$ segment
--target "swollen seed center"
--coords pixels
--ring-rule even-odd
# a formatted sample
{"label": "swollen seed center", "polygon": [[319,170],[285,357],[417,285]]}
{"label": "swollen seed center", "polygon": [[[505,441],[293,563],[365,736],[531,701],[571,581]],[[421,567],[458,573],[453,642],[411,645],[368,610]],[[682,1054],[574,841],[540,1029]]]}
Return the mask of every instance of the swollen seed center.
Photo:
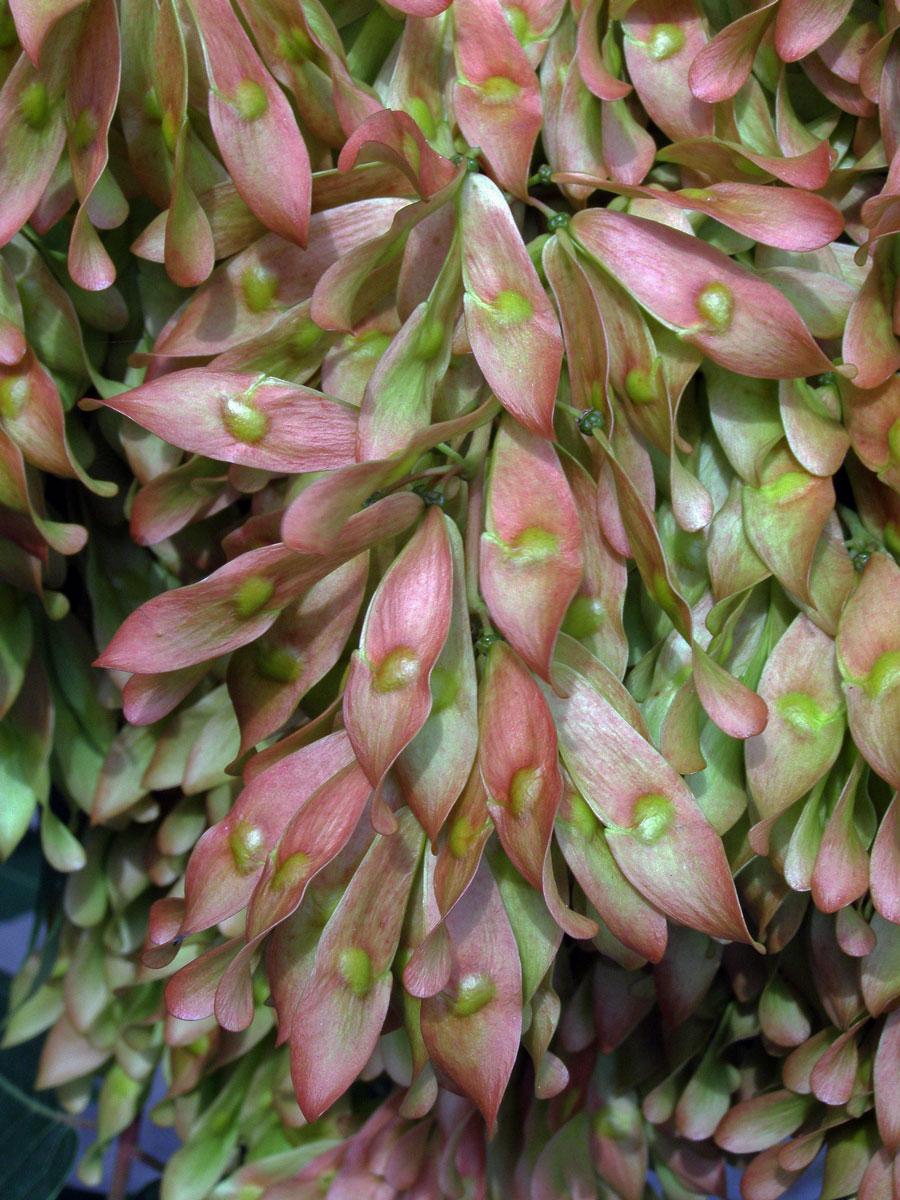
{"label": "swollen seed center", "polygon": [[649,794],[638,798],[633,810],[633,822],[630,833],[638,840],[646,844],[652,844],[665,834],[671,824],[674,814],[674,806],[668,798],[659,794]]}
{"label": "swollen seed center", "polygon": [[303,323],[292,336],[291,345],[294,352],[301,357],[306,355],[321,339],[323,331],[313,321],[309,320]]}
{"label": "swollen seed center", "polygon": [[96,138],[98,127],[98,122],[95,114],[91,109],[85,108],[80,113],[72,129],[72,143],[76,151],[82,151],[88,148]]}
{"label": "swollen seed center", "polygon": [[30,384],[25,376],[17,376],[4,380],[0,385],[0,415],[8,419],[14,419],[21,414],[29,397],[30,391]]}
{"label": "swollen seed center", "polygon": [[528,298],[515,290],[508,289],[500,291],[490,305],[496,318],[504,325],[515,325],[530,319],[533,314],[533,308]]}
{"label": "swollen seed center", "polygon": [[462,977],[459,983],[456,995],[452,1005],[452,1010],[455,1016],[464,1017],[474,1014],[484,1007],[494,996],[496,989],[495,985],[487,974],[470,974]]}
{"label": "swollen seed center", "polygon": [[242,119],[247,122],[254,122],[265,114],[269,106],[267,95],[261,85],[252,79],[246,78],[239,82],[234,92],[234,105]]}
{"label": "swollen seed center", "polygon": [[309,869],[309,857],[301,851],[297,851],[284,860],[275,871],[270,881],[270,889],[275,892],[282,892],[289,888],[293,888],[304,879]]}
{"label": "swollen seed center", "polygon": [[447,845],[453,857],[460,860],[465,857],[471,846],[476,833],[467,817],[461,816],[452,823],[449,830]]}
{"label": "swollen seed center", "polygon": [[835,714],[828,714],[810,695],[800,692],[791,692],[783,695],[775,703],[774,707],[783,720],[798,734],[808,737],[814,737],[833,719]]}
{"label": "swollen seed center", "polygon": [[434,317],[423,322],[418,334],[417,348],[419,357],[424,360],[429,361],[437,357],[444,342],[444,323]]}
{"label": "swollen seed center", "polygon": [[373,973],[371,957],[366,950],[360,947],[350,947],[341,952],[339,959],[339,973],[347,986],[356,996],[361,996],[370,990],[373,980]]}
{"label": "swollen seed center", "polygon": [[297,26],[291,27],[287,36],[281,34],[278,38],[277,47],[282,56],[292,62],[299,63],[313,56],[315,50],[315,46],[304,29]]}
{"label": "swollen seed center", "polygon": [[304,879],[310,869],[310,860],[302,850],[298,850],[294,854],[290,854],[277,869],[269,882],[269,886],[273,892],[283,892],[288,888],[293,888]]}
{"label": "swollen seed center", "polygon": [[427,104],[422,98],[416,96],[407,99],[405,103],[407,111],[427,139],[431,140],[436,135],[436,126],[434,118]]}
{"label": "swollen seed center", "polygon": [[656,61],[665,60],[680,51],[685,42],[685,35],[682,29],[675,25],[668,23],[660,23],[652,28],[647,44],[647,50],[650,57]]}
{"label": "swollen seed center", "polygon": [[267,647],[259,641],[256,648],[256,667],[259,675],[270,681],[285,684],[293,683],[298,677],[302,669],[302,658],[288,646],[277,646]]}
{"label": "swollen seed center", "polygon": [[33,129],[38,130],[44,127],[49,116],[50,103],[49,97],[45,86],[40,80],[36,80],[23,90],[20,100],[20,110],[24,120]]}
{"label": "swollen seed center", "polygon": [[171,108],[167,108],[163,114],[161,120],[161,131],[163,139],[169,152],[174,154],[175,152],[180,123],[178,118]]}
{"label": "swollen seed center", "polygon": [[158,122],[162,120],[163,113],[155,87],[151,87],[145,92],[141,106],[144,116],[151,120]]}
{"label": "swollen seed center", "polygon": [[625,383],[625,389],[628,396],[635,404],[648,404],[662,399],[659,379],[661,360],[656,359],[650,372],[642,368],[633,368],[627,372]]}
{"label": "swollen seed center", "polygon": [[508,552],[520,563],[529,565],[541,563],[552,557],[559,551],[559,540],[556,535],[541,527],[528,527],[521,532],[507,547]]}
{"label": "swollen seed center", "polygon": [[259,853],[264,850],[264,838],[260,829],[245,821],[238,821],[229,837],[229,845],[237,871],[242,875],[248,875],[263,865],[264,856]]}
{"label": "swollen seed center", "polygon": [[430,687],[432,698],[432,713],[438,713],[452,705],[457,696],[459,685],[459,679],[457,673],[442,667],[435,667],[432,671],[430,679]]}
{"label": "swollen seed center", "polygon": [[900,464],[900,417],[893,422],[887,433],[887,441],[890,457],[896,463]]}
{"label": "swollen seed center", "polygon": [[900,651],[890,651],[883,654],[878,658],[869,672],[864,684],[867,695],[877,696],[900,682]]}
{"label": "swollen seed center", "polygon": [[531,30],[528,16],[522,8],[516,5],[510,5],[505,8],[505,14],[508,21],[519,42],[524,46],[530,39]]}
{"label": "swollen seed center", "polygon": [[249,576],[238,588],[233,599],[234,608],[238,618],[247,619],[254,615],[266,605],[274,591],[274,584],[269,580],[261,576]]}
{"label": "swollen seed center", "polygon": [[543,781],[543,773],[540,767],[530,766],[519,769],[513,776],[508,789],[508,807],[513,816],[517,818],[532,810],[540,798]]}
{"label": "swollen seed center", "polygon": [[602,601],[598,597],[580,596],[574,599],[568,609],[562,625],[563,632],[578,640],[589,636],[599,631],[605,623],[606,615]]}
{"label": "swollen seed center", "polygon": [[272,272],[266,270],[260,266],[248,267],[241,275],[241,287],[245,302],[250,311],[257,313],[265,311],[271,304],[277,294],[279,281],[277,276]]}
{"label": "swollen seed center", "polygon": [[223,424],[230,435],[238,441],[248,445],[256,445],[268,432],[268,420],[265,414],[254,405],[239,397],[228,397],[223,406],[222,415]]}
{"label": "swollen seed center", "polygon": [[714,282],[707,285],[699,294],[696,304],[699,313],[708,323],[717,334],[727,331],[732,321],[734,305],[734,298],[731,289],[723,283]]}
{"label": "swollen seed center", "polygon": [[599,822],[595,814],[581,795],[574,792],[569,799],[569,814],[567,823],[571,825],[585,842],[590,842],[597,834],[599,827]]}
{"label": "swollen seed center", "polygon": [[399,647],[384,656],[379,664],[373,668],[373,683],[375,690],[381,693],[389,693],[414,684],[418,679],[421,667],[420,658],[415,651],[407,647]]}
{"label": "swollen seed center", "polygon": [[508,77],[498,75],[489,77],[479,86],[485,100],[489,103],[507,103],[516,99],[521,93],[521,86]]}
{"label": "swollen seed center", "polygon": [[798,472],[787,471],[762,486],[759,490],[765,499],[774,503],[785,500],[804,489],[809,483],[809,476]]}

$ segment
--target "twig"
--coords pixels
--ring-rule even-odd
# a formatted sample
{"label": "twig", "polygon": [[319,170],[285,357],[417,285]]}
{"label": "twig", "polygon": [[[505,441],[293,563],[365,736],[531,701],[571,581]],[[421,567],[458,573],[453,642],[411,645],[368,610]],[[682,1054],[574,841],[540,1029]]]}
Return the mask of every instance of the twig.
{"label": "twig", "polygon": [[119,1135],[117,1146],[112,1178],[107,1200],[125,1200],[128,1180],[133,1162],[136,1156],[136,1146],[140,1120],[140,1115]]}

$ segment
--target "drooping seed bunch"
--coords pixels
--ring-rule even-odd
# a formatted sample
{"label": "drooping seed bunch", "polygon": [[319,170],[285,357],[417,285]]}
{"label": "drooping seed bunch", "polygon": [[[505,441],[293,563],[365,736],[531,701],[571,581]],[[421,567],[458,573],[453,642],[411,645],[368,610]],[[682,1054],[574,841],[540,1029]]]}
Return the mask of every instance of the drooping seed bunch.
{"label": "drooping seed bunch", "polygon": [[[104,1073],[98,1153],[139,1111],[160,1058],[171,1086],[163,1113],[186,1142],[164,1175],[164,1197],[387,1197],[615,1195],[640,1200],[650,1164],[670,1199],[723,1193],[725,1160],[741,1163],[747,1200],[776,1197],[827,1147],[823,1196],[888,1200],[900,1137],[900,801],[900,409],[896,237],[900,229],[900,11],[892,4],[779,0],[757,7],[689,0],[510,5],[491,0],[365,5],[320,0],[12,0],[0,23],[0,520],[4,614],[0,738],[12,764],[1,829],[8,854],[41,804],[45,854],[70,876],[60,957],[48,979],[33,959],[20,980],[10,1039],[50,1026],[41,1078],[77,1106]],[[358,1079],[389,1081],[377,1110],[351,1090]],[[88,626],[109,676],[89,671]],[[80,845],[79,811],[99,826]]]}

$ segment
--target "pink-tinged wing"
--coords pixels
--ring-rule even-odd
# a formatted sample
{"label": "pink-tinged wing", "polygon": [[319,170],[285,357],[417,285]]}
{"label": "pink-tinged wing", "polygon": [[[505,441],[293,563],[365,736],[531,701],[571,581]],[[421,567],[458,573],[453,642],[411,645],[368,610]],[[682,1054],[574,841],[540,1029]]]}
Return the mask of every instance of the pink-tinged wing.
{"label": "pink-tinged wing", "polygon": [[693,0],[637,0],[628,10],[622,21],[625,59],[630,77],[641,103],[651,118],[667,136],[676,141],[713,134],[714,108],[695,97],[690,88],[688,78],[691,64],[707,43],[703,20]]}
{"label": "pink-tinged wing", "polygon": [[[573,173],[555,175],[560,182],[581,183],[623,195],[653,199],[682,209],[701,212],[762,244],[799,252],[816,250],[834,242],[844,229],[844,218],[839,209],[823,197],[799,188],[785,187],[773,191],[772,186],[732,181],[669,192],[646,186],[629,186]],[[840,287],[843,281],[822,275],[822,285]],[[853,290],[844,283],[843,288],[851,295]],[[777,196],[778,205],[772,206],[773,196]]]}
{"label": "pink-tinged wing", "polygon": [[450,811],[463,791],[474,761],[478,742],[476,689],[477,685],[467,602],[463,545],[456,524],[445,517],[453,567],[451,619],[447,638],[432,671],[430,682],[432,701],[431,711],[423,727],[396,759],[395,768],[406,801],[433,844]]}
{"label": "pink-tinged wing", "polygon": [[43,44],[53,26],[63,17],[81,4],[84,0],[10,0],[9,6],[15,25],[19,41],[33,64],[38,65]]}
{"label": "pink-tinged wing", "polygon": [[[207,213],[201,206],[188,175],[191,157],[190,125],[187,119],[188,84],[188,62],[181,20],[173,0],[167,0],[160,8],[154,50],[154,78],[158,102],[174,141],[174,167],[170,208],[162,218],[163,232],[162,258],[171,279],[180,286],[194,287],[204,282],[211,272],[215,261],[215,244]],[[147,253],[147,230],[131,248],[137,254]]]}
{"label": "pink-tinged wing", "polygon": [[877,388],[891,378],[900,366],[900,343],[895,335],[893,316],[893,295],[895,287],[895,276],[890,264],[890,243],[881,240],[875,248],[868,273],[849,312],[843,338],[842,351],[844,361],[857,367],[857,372],[853,379],[853,387],[861,389]]}
{"label": "pink-tinged wing", "polygon": [[610,365],[606,331],[602,322],[599,329],[596,317],[596,298],[580,265],[573,255],[565,251],[558,236],[552,236],[546,242],[542,252],[542,265],[557,303],[565,344],[573,406],[583,410],[595,408],[603,412],[609,422],[612,416],[608,398]]}
{"label": "pink-tinged wing", "polygon": [[714,936],[753,944],[741,912],[724,849],[681,778],[663,757],[580,676],[559,664],[555,674],[568,695],[564,701],[545,693],[556,721],[562,758],[577,789],[606,827],[606,836],[611,852],[626,877],[650,903],[680,923]]}
{"label": "pink-tinged wing", "polygon": [[5,431],[22,452],[27,462],[45,471],[68,478],[77,478],[90,490],[102,496],[115,495],[115,484],[93,480],[81,466],[69,447],[66,434],[64,411],[58,388],[51,374],[40,362],[32,350],[28,350],[13,366],[0,365],[0,394],[3,398],[3,421]]}
{"label": "pink-tinged wing", "polygon": [[533,148],[542,123],[540,91],[533,69],[498,0],[456,0],[453,7],[454,46],[458,75],[453,91],[453,107],[458,124],[469,145],[480,148],[499,184],[514,195],[525,198]]}
{"label": "pink-tinged wing", "polygon": [[769,1148],[784,1140],[798,1128],[816,1102],[813,1096],[793,1094],[784,1089],[778,1089],[740,1102],[730,1109],[722,1119],[715,1132],[716,1143],[723,1148],[737,1154],[755,1153]]}
{"label": "pink-tinged wing", "polygon": [[190,523],[211,515],[234,502],[237,493],[229,486],[223,465],[200,456],[193,456],[179,467],[155,476],[137,492],[132,503],[129,525],[132,538],[137,544],[145,546],[153,545],[176,533]]}
{"label": "pink-tinged wing", "polygon": [[809,150],[795,156],[782,156],[761,154],[742,144],[710,136],[685,140],[662,147],[658,152],[658,160],[674,162],[711,176],[715,179],[758,182],[761,172],[792,186],[814,190],[826,187],[830,177],[833,152],[825,139]]}
{"label": "pink-tinged wing", "polygon": [[834,508],[835,494],[831,478],[812,475],[798,469],[799,465],[787,449],[774,454],[767,463],[764,477],[759,487],[744,486],[742,498],[744,528],[754,550],[785,588],[805,604],[811,604],[810,582],[813,559],[825,524]]}
{"label": "pink-tinged wing", "polygon": [[852,440],[840,418],[840,402],[835,389],[822,387],[814,390],[803,380],[790,380],[779,383],[779,405],[782,421],[791,451],[805,469],[819,476],[831,476],[839,470]]}
{"label": "pink-tinged wing", "polygon": [[874,1061],[874,1082],[875,1102],[879,1133],[888,1153],[896,1154],[900,1146],[900,1010],[896,1010],[887,1018],[880,1037]]}
{"label": "pink-tinged wing", "polygon": [[618,78],[610,72],[604,60],[598,35],[598,27],[605,0],[587,0],[581,10],[578,25],[575,61],[584,83],[593,94],[601,100],[612,101],[624,98],[633,90],[632,85]]}
{"label": "pink-tinged wing", "polygon": [[228,690],[241,728],[241,755],[278,730],[291,716],[300,700],[336,663],[353,628],[363,597],[368,571],[368,555],[364,553],[344,564],[310,588],[302,598],[287,608],[267,633],[252,645],[240,648],[230,658],[227,675]]}
{"label": "pink-tinged wing", "polygon": [[246,645],[268,629],[288,602],[337,565],[315,561],[280,544],[251,551],[229,562],[202,581],[155,597],[128,616],[95,665],[145,674],[153,674],[189,666]]}
{"label": "pink-tinged wing", "polygon": [[374,114],[361,124],[345,143],[338,159],[338,169],[344,173],[360,162],[382,161],[396,167],[406,175],[422,200],[427,200],[447,185],[458,173],[460,168],[432,149],[416,122],[406,112],[385,110]]}
{"label": "pink-tinged wing", "polygon": [[454,329],[459,312],[462,292],[457,245],[455,238],[427,299],[415,307],[378,362],[367,383],[359,415],[357,456],[361,461],[383,459],[406,448],[410,441],[430,427],[435,391],[445,376],[450,361]]}
{"label": "pink-tinged wing", "polygon": [[667,925],[665,917],[626,878],[610,851],[602,825],[582,797],[569,787],[565,790],[556,823],[556,835],[565,860],[588,899],[614,936],[626,946],[642,957],[654,962],[661,960],[667,943]]}
{"label": "pink-tinged wing", "polygon": [[852,6],[852,0],[780,0],[776,17],[774,35],[774,45],[779,58],[785,63],[799,61],[822,46],[841,25]]}
{"label": "pink-tinged wing", "polygon": [[472,350],[487,382],[505,408],[530,430],[553,441],[553,411],[564,347],[557,319],[521,238],[508,205],[498,187],[484,176],[469,176],[464,183],[460,201],[460,230],[462,242],[466,330]]}
{"label": "pink-tinged wing", "polygon": [[354,1081],[372,1054],[386,1016],[392,988],[391,966],[399,941],[411,885],[424,843],[422,830],[408,809],[397,814],[399,828],[395,836],[376,838],[321,935],[310,985],[298,1000],[291,1028],[291,1073],[301,1110],[310,1122],[318,1118]]}
{"label": "pink-tinged wing", "polygon": [[191,8],[197,22],[210,79],[209,114],[216,141],[236,187],[250,208],[272,232],[303,247],[307,242],[311,197],[311,176],[308,152],[287,99],[262,64],[228,0],[191,0]]}
{"label": "pink-tinged wing", "polygon": [[258,238],[229,261],[221,265],[161,332],[153,351],[164,356],[215,355],[268,330],[284,311],[310,298],[318,281],[328,268],[355,247],[387,232],[397,212],[410,203],[405,199],[379,198],[361,199],[311,216],[309,231],[309,248],[304,251],[272,233]]}
{"label": "pink-tinged wing", "polygon": [[215,993],[222,975],[241,947],[242,939],[233,938],[221,944],[215,946],[175,972],[166,983],[165,992],[166,1007],[172,1015],[186,1021],[200,1020],[212,1016],[214,1011]]}
{"label": "pink-tinged wing", "polygon": [[[551,38],[541,63],[540,76],[544,116],[541,138],[548,165],[555,170],[600,169],[597,164],[603,163],[602,108],[600,102],[587,88],[575,63],[576,32],[572,21],[567,18],[562,20]],[[565,191],[576,206],[580,206],[591,192],[590,188],[571,187]]]}
{"label": "pink-tinged wing", "polygon": [[[564,616],[582,577],[581,530],[577,508],[553,447],[508,416],[502,420],[493,445],[486,509],[485,530],[481,540],[479,576],[481,589],[493,620],[528,666],[548,681],[554,645]],[[528,490],[521,487],[522,478],[530,480]]]}
{"label": "pink-tinged wing", "polygon": [[356,410],[310,388],[245,374],[195,368],[174,372],[103,402],[171,443],[215,459],[278,472],[298,472],[335,468],[355,461]]}
{"label": "pink-tinged wing", "polygon": [[812,874],[812,899],[821,912],[835,912],[852,904],[867,893],[869,886],[869,857],[853,816],[859,783],[865,766],[864,758],[858,757],[853,767],[829,819],[820,844]]}
{"label": "pink-tinged wing", "polygon": [[832,364],[816,344],[794,307],[775,289],[713,247],[689,235],[655,222],[605,209],[594,209],[576,214],[571,223],[572,232],[588,253],[618,280],[646,310],[721,365],[756,378],[794,378],[832,370]]}
{"label": "pink-tinged wing", "polygon": [[769,655],[759,683],[759,694],[769,706],[769,721],[765,730],[745,743],[745,757],[748,785],[761,818],[776,816],[807,792],[833,766],[841,747],[845,727],[843,702],[833,640],[802,614],[797,616]]}
{"label": "pink-tinged wing", "polygon": [[882,819],[871,850],[870,861],[870,888],[873,904],[883,918],[900,925],[900,798],[896,793]]}
{"label": "pink-tinged wing", "polygon": [[62,95],[65,84],[65,58],[71,51],[71,35],[65,37],[62,31],[52,39],[54,54],[46,56],[43,66],[36,70],[24,52],[7,76],[0,91],[0,186],[4,198],[0,220],[0,245],[5,245],[27,221],[40,200],[52,177],[66,139],[66,133]]}
{"label": "pink-tinged wing", "polygon": [[73,64],[66,95],[69,130],[69,153],[73,182],[81,204],[74,220],[69,246],[68,263],[72,279],[87,290],[98,291],[111,286],[116,276],[115,267],[93,226],[95,222],[105,227],[121,224],[128,212],[123,196],[103,218],[96,210],[101,191],[98,185],[108,161],[107,134],[118,101],[120,74],[119,18],[114,0],[91,0],[81,27],[78,43],[73,52]]}
{"label": "pink-tinged wing", "polygon": [[518,948],[497,886],[486,863],[482,862],[467,890],[445,919],[451,946],[451,973],[445,989],[422,1003],[421,1018],[422,1035],[434,1066],[479,1107],[490,1130],[494,1128],[497,1112],[516,1059],[521,1033],[522,979]]}
{"label": "pink-tinged wing", "polygon": [[900,717],[900,627],[896,618],[900,607],[900,569],[889,555],[877,553],[870,558],[856,591],[851,595],[842,612],[836,643],[840,670],[843,677],[849,727],[857,746],[871,766],[895,788],[900,787],[900,744],[896,735],[897,722]]}
{"label": "pink-tinged wing", "polygon": [[192,690],[208,670],[208,664],[202,663],[174,671],[146,675],[136,674],[129,679],[123,690],[123,712],[127,721],[133,725],[150,725],[168,715]]}
{"label": "pink-tinged wing", "polygon": [[[579,641],[620,680],[624,675],[627,663],[628,645],[623,623],[627,573],[625,562],[608,543],[600,527],[597,509],[597,490],[593,480],[584,467],[566,455],[562,460],[567,479],[579,512],[583,536],[584,573],[578,590],[566,613],[561,632]],[[558,652],[563,637],[556,645]]]}
{"label": "pink-tinged wing", "polygon": [[465,789],[453,809],[442,834],[436,860],[433,865],[426,859],[429,874],[422,878],[426,896],[420,906],[418,941],[403,973],[404,986],[411,997],[424,998],[435,995],[446,985],[452,966],[450,938],[443,919],[464,893],[474,877],[493,828],[487,808],[487,799],[477,763],[472,770]]}
{"label": "pink-tinged wing", "polygon": [[718,33],[699,53],[691,65],[688,78],[693,95],[708,103],[722,102],[734,96],[748,79],[756,52],[773,17],[778,0],[771,0],[767,4],[733,21]]}
{"label": "pink-tinged wing", "polygon": [[241,1030],[249,1025],[253,1016],[252,969],[264,937],[298,908],[312,879],[347,847],[354,835],[371,793],[367,780],[355,760],[322,783],[307,799],[285,829],[278,843],[276,853],[269,855],[254,889],[248,908],[245,945],[224,972],[216,993],[215,1012],[218,1021],[228,1030]]}
{"label": "pink-tinged wing", "polygon": [[371,601],[362,630],[360,650],[352,657],[344,698],[344,720],[354,750],[372,786],[377,788],[397,756],[423,726],[433,705],[429,679],[449,631],[452,601],[452,560],[445,522],[439,508],[431,507],[422,524],[384,576]]}
{"label": "pink-tinged wing", "polygon": [[543,891],[543,869],[562,792],[562,779],[559,768],[556,732],[552,717],[536,681],[512,649],[500,641],[492,647],[482,685],[480,720],[479,764],[488,799],[487,807],[510,861],[537,891]]}
{"label": "pink-tinged wing", "polygon": [[[352,522],[358,522],[378,506],[357,513],[373,493],[400,480],[409,473],[423,452],[444,441],[466,433],[491,420],[497,411],[496,401],[490,401],[461,417],[432,425],[415,435],[404,449],[388,459],[357,463],[324,476],[311,483],[287,509],[282,524],[282,534],[289,545],[309,553],[330,554],[337,540],[343,540],[342,530]],[[391,500],[398,504],[403,493],[379,501],[380,506]],[[405,493],[406,502],[421,504],[417,496]]]}
{"label": "pink-tinged wing", "polygon": [[296,813],[322,784],[353,763],[354,756],[345,732],[338,732],[323,738],[285,758],[257,776],[244,789],[228,815],[204,833],[191,854],[185,873],[185,907],[182,923],[183,934],[190,934],[209,927],[240,911],[248,902],[262,873],[267,857]]}

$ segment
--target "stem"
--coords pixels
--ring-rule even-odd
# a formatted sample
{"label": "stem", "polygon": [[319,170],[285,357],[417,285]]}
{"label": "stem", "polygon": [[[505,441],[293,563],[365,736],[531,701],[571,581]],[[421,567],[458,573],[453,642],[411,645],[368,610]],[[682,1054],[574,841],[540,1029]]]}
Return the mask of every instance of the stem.
{"label": "stem", "polygon": [[125,1200],[128,1180],[135,1155],[139,1127],[140,1117],[136,1117],[126,1129],[119,1135],[108,1200]]}
{"label": "stem", "polygon": [[489,630],[493,629],[487,607],[480,595],[479,581],[480,538],[482,523],[483,493],[483,484],[484,474],[482,465],[469,487],[469,496],[464,547],[467,602],[470,613],[478,613],[484,628]]}

